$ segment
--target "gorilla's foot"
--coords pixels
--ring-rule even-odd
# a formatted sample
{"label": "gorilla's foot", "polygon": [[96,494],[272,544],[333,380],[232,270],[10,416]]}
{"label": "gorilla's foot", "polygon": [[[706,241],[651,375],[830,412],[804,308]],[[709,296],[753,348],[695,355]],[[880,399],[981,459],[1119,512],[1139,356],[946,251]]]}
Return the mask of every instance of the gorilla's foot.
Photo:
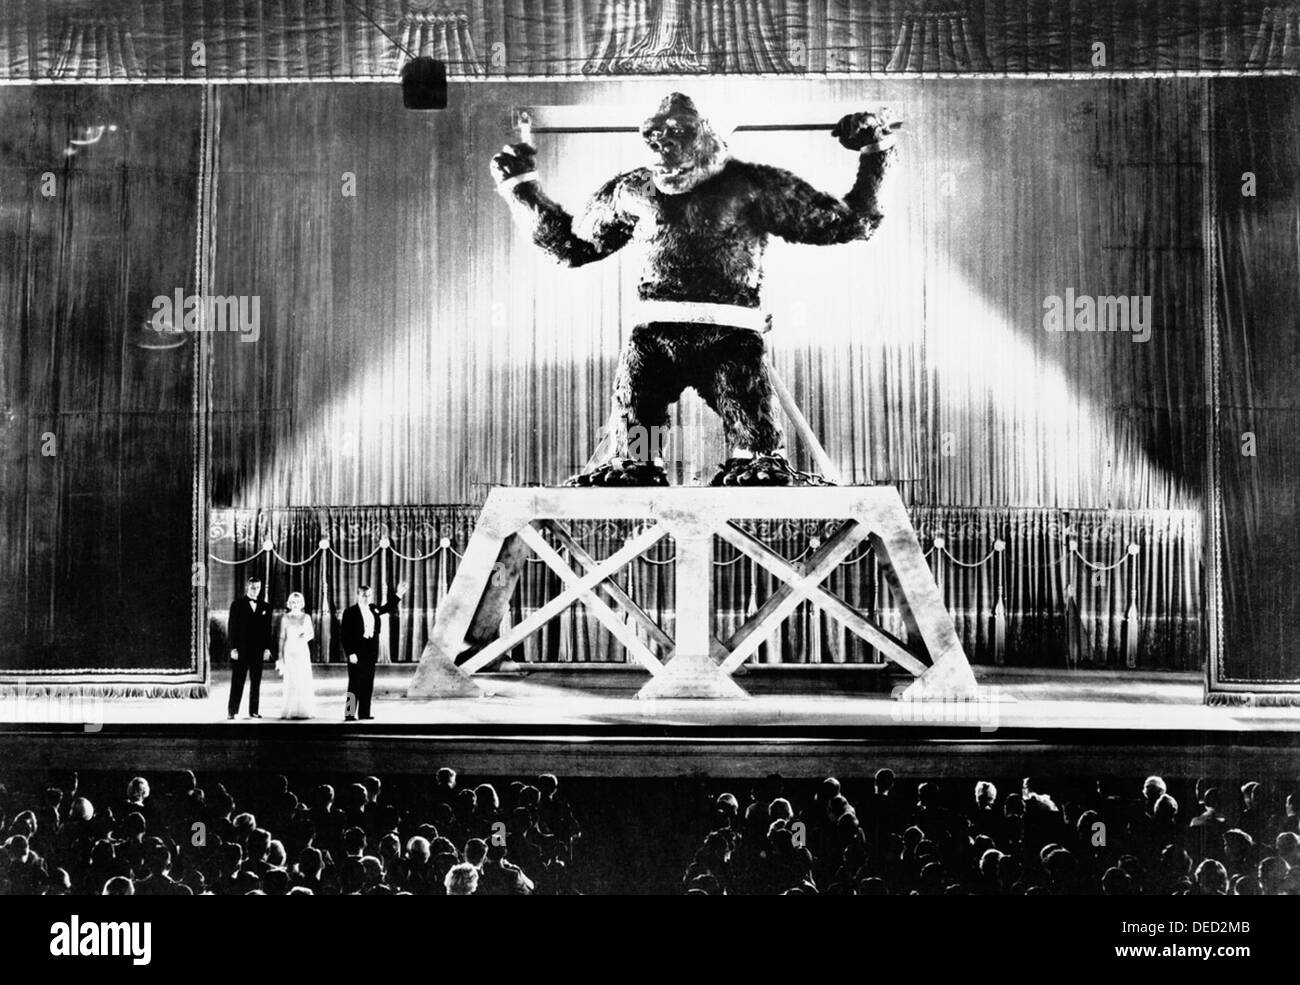
{"label": "gorilla's foot", "polygon": [[765,455],[752,458],[733,458],[722,464],[711,482],[711,486],[827,486],[834,484],[816,473],[801,472],[793,469],[785,458],[779,455]]}
{"label": "gorilla's foot", "polygon": [[614,459],[588,473],[582,473],[569,477],[562,485],[570,487],[614,487],[669,486],[668,477],[664,469],[659,464],[628,459]]}

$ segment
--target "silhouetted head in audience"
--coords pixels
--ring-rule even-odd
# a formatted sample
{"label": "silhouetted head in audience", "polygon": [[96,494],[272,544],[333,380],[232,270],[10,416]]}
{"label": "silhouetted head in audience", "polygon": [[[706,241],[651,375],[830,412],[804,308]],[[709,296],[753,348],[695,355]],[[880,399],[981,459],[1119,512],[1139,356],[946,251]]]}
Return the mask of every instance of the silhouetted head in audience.
{"label": "silhouetted head in audience", "polygon": [[438,769],[435,775],[435,787],[448,793],[454,791],[456,786],[457,775],[455,770],[447,767],[443,767]]}
{"label": "silhouetted head in audience", "polygon": [[144,816],[136,811],[127,815],[120,824],[116,826],[115,830],[118,835],[126,839],[137,840],[143,839],[147,826]]}
{"label": "silhouetted head in audience", "polygon": [[464,896],[473,895],[477,889],[479,877],[479,871],[477,867],[467,862],[454,865],[448,871],[445,877],[445,888],[447,896]]}
{"label": "silhouetted head in audience", "polygon": [[975,799],[977,807],[981,809],[993,808],[997,798],[997,790],[995,786],[992,782],[981,780],[975,785]]}
{"label": "silhouetted head in audience", "polygon": [[367,855],[360,859],[365,879],[365,886],[367,890],[378,888],[384,884],[384,868],[380,859],[372,855]]}
{"label": "silhouetted head in audience", "polygon": [[994,848],[989,848],[979,856],[978,869],[981,879],[989,884],[996,885],[998,881],[999,862],[1005,857],[1004,853]]}
{"label": "silhouetted head in audience", "polygon": [[37,820],[33,811],[25,810],[16,814],[10,825],[9,835],[20,835],[30,840],[37,832]]}
{"label": "silhouetted head in audience", "polygon": [[143,804],[146,799],[150,796],[150,787],[148,781],[142,777],[135,777],[128,783],[127,798],[128,802],[135,804]]}
{"label": "silhouetted head in audience", "polygon": [[1258,879],[1253,876],[1244,874],[1237,877],[1232,884],[1232,894],[1238,896],[1258,896],[1263,894],[1262,888]]}
{"label": "silhouetted head in audience", "polygon": [[272,868],[265,873],[262,878],[262,889],[267,896],[283,896],[289,894],[291,883],[287,871],[282,868]]}
{"label": "silhouetted head in audience", "polygon": [[1156,822],[1171,826],[1176,823],[1178,814],[1178,803],[1171,795],[1164,793],[1154,803],[1151,808],[1152,816]]}
{"label": "silhouetted head in audience", "polygon": [[1225,856],[1230,865],[1235,869],[1239,868],[1247,862],[1254,849],[1254,841],[1248,833],[1238,828],[1234,828],[1225,832],[1222,837]]}
{"label": "silhouetted head in audience", "polygon": [[890,768],[882,768],[877,771],[874,776],[874,789],[876,793],[882,795],[887,794],[892,790],[895,779],[895,774]]}
{"label": "silhouetted head in audience", "polygon": [[283,843],[279,840],[271,839],[268,845],[265,858],[267,863],[272,866],[282,868],[286,866],[287,862],[287,853]]}
{"label": "silhouetted head in audience", "polygon": [[789,801],[784,798],[776,798],[769,803],[768,808],[768,817],[770,821],[781,820],[790,821],[794,816],[794,811],[792,806]]}
{"label": "silhouetted head in audience", "polygon": [[102,890],[102,895],[107,896],[129,896],[134,895],[135,891],[133,882],[129,878],[121,876],[116,876],[106,881]]}
{"label": "silhouetted head in audience", "polygon": [[464,821],[474,816],[477,808],[476,790],[468,788],[462,788],[455,794],[454,805],[454,811],[457,819]]}
{"label": "silhouetted head in audience", "polygon": [[1101,886],[1103,895],[1112,896],[1129,896],[1135,894],[1133,881],[1129,874],[1117,866],[1112,866],[1102,875]]}
{"label": "silhouetted head in audience", "polygon": [[722,793],[715,799],[715,812],[729,824],[734,824],[738,820],[740,812],[739,802],[732,793]]}
{"label": "silhouetted head in audience", "polygon": [[344,801],[343,806],[345,810],[353,812],[363,811],[369,802],[370,794],[366,787],[360,783],[353,783],[344,788]]}
{"label": "silhouetted head in audience", "polygon": [[409,864],[414,867],[422,867],[428,864],[431,856],[430,841],[423,836],[414,836],[408,840],[406,848],[406,858]]}
{"label": "silhouetted head in audience", "polygon": [[1166,783],[1161,777],[1153,775],[1145,779],[1142,790],[1142,796],[1148,812],[1152,811],[1159,798],[1166,793]]}
{"label": "silhouetted head in audience", "polygon": [[71,878],[66,869],[59,867],[53,867],[49,872],[46,878],[45,889],[45,895],[69,895],[72,891]]}
{"label": "silhouetted head in audience", "polygon": [[1300,834],[1285,830],[1277,835],[1274,845],[1275,854],[1293,868],[1300,865]]}
{"label": "silhouetted head in audience", "polygon": [[366,837],[363,828],[353,826],[346,829],[343,833],[343,843],[344,855],[352,857],[359,857],[364,854],[366,846]]}
{"label": "silhouetted head in audience", "polygon": [[1282,859],[1276,856],[1269,856],[1260,862],[1256,873],[1264,895],[1280,895],[1283,884],[1290,870],[1290,866]]}
{"label": "silhouetted head in audience", "polygon": [[455,857],[459,861],[459,852],[452,841],[445,837],[437,837],[431,844],[431,853],[434,857],[440,854],[449,854]]}
{"label": "silhouetted head in audience", "polygon": [[255,816],[247,811],[235,816],[232,822],[233,828],[233,835],[236,841],[245,844],[252,833],[257,827]]}
{"label": "silhouetted head in audience", "polygon": [[554,774],[548,773],[543,773],[536,778],[535,785],[539,790],[542,796],[547,799],[552,798],[558,792],[558,779]]}
{"label": "silhouetted head in audience", "polygon": [[859,880],[856,887],[856,895],[863,896],[880,896],[889,895],[887,885],[883,879],[873,876]]}
{"label": "silhouetted head in audience", "polygon": [[328,784],[321,784],[314,788],[309,798],[309,805],[312,810],[328,812],[332,809],[335,798],[334,788]]}
{"label": "silhouetted head in audience", "polygon": [[306,878],[314,880],[318,878],[324,866],[323,854],[319,849],[312,847],[306,847],[299,853],[296,867],[299,874]]}
{"label": "silhouetted head in audience", "polygon": [[827,802],[826,811],[828,820],[833,824],[837,822],[839,818],[848,813],[852,812],[851,806],[846,798],[841,795],[835,795]]}
{"label": "silhouetted head in audience", "polygon": [[246,847],[246,857],[251,862],[266,862],[272,839],[269,831],[262,828],[257,828],[250,833]]}
{"label": "silhouetted head in audience", "polygon": [[520,789],[517,802],[519,806],[531,811],[539,810],[543,802],[543,793],[538,787],[531,785],[525,785]]}
{"label": "silhouetted head in audience", "polygon": [[379,777],[373,776],[367,776],[361,781],[362,785],[367,789],[369,803],[377,803],[380,799],[382,788],[382,783]]}
{"label": "silhouetted head in audience", "polygon": [[1250,811],[1256,809],[1256,802],[1260,785],[1257,781],[1249,781],[1241,786],[1241,794],[1243,810]]}
{"label": "silhouetted head in audience", "polygon": [[1006,796],[1003,801],[1003,812],[1005,817],[1010,818],[1019,818],[1023,816],[1024,812],[1024,804],[1022,796],[1019,794],[1013,793]]}
{"label": "silhouetted head in audience", "polygon": [[464,858],[467,863],[476,867],[481,867],[487,854],[487,844],[483,839],[473,838],[466,842],[464,850]]}
{"label": "silhouetted head in audience", "polygon": [[491,784],[483,783],[474,789],[475,811],[480,817],[495,817],[500,807],[500,801],[496,790]]}
{"label": "silhouetted head in audience", "polygon": [[1228,887],[1228,874],[1226,868],[1218,860],[1208,859],[1201,862],[1195,873],[1196,884],[1202,893],[1218,895],[1226,894]]}
{"label": "silhouetted head in audience", "polygon": [[94,807],[91,801],[84,797],[77,797],[72,804],[69,813],[69,820],[75,822],[88,822],[94,819],[95,814]]}

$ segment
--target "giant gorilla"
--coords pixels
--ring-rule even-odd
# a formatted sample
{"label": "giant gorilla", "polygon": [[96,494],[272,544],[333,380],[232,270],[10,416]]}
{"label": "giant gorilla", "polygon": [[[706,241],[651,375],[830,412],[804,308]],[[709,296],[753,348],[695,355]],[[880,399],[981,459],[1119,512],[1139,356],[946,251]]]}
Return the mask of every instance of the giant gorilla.
{"label": "giant gorilla", "polygon": [[771,321],[759,308],[763,256],[769,235],[797,243],[830,244],[869,239],[883,218],[878,197],[883,178],[892,163],[895,123],[883,114],[857,113],[843,117],[830,133],[845,147],[860,153],[856,182],[842,200],[817,190],[787,170],[732,158],[723,140],[684,94],[670,93],[640,130],[654,163],[610,178],[595,194],[577,221],[543,192],[535,168],[535,149],[527,143],[510,144],[492,159],[492,174],[518,223],[530,233],[535,244],[561,264],[575,267],[607,257],[632,242],[643,254],[635,322],[622,353],[613,396],[616,421],[614,458],[592,473],[567,480],[578,485],[667,485],[656,442],[644,436],[665,434],[670,405],[691,385],[723,420],[731,457],[720,469],[712,484],[788,484],[802,481],[785,460],[783,433],[774,411],[763,336]]}

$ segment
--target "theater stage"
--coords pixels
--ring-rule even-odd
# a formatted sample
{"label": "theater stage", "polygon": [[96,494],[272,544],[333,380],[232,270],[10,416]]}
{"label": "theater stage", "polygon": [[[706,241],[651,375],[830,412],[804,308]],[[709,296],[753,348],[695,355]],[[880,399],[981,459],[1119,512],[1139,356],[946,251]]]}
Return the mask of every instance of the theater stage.
{"label": "theater stage", "polygon": [[1144,763],[1173,774],[1244,773],[1293,777],[1300,772],[1300,708],[1206,707],[1200,677],[1188,674],[976,668],[982,698],[972,703],[905,704],[891,700],[882,671],[853,667],[754,667],[738,679],[752,697],[743,701],[642,701],[633,697],[647,676],[632,669],[572,666],[475,677],[488,694],[478,699],[415,701],[403,697],[413,667],[380,667],[372,723],[341,722],[346,679],[342,666],[317,668],[321,717],[310,721],[279,722],[280,682],[272,671],[262,681],[262,719],[226,721],[227,675],[219,671],[207,699],[17,699],[11,688],[0,706],[0,756],[15,767],[128,769],[171,762],[178,768],[421,772],[449,764],[471,773],[503,775],[547,769],[575,776],[654,776],[830,772],[851,777],[887,764],[934,776],[966,774],[969,770],[1099,774]]}

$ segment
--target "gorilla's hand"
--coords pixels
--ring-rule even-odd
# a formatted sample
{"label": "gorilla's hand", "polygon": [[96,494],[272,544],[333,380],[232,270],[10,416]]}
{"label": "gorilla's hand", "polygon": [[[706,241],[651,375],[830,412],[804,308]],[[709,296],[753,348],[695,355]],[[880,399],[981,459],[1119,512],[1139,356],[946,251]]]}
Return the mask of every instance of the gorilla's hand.
{"label": "gorilla's hand", "polygon": [[491,175],[498,186],[518,184],[513,179],[536,174],[536,150],[532,145],[525,143],[515,143],[503,147],[501,152],[495,155],[491,161]]}
{"label": "gorilla's hand", "polygon": [[836,125],[830,133],[847,149],[858,151],[870,149],[881,150],[893,145],[895,132],[902,127],[903,123],[895,118],[889,110],[882,108],[876,112],[864,112],[845,115]]}

